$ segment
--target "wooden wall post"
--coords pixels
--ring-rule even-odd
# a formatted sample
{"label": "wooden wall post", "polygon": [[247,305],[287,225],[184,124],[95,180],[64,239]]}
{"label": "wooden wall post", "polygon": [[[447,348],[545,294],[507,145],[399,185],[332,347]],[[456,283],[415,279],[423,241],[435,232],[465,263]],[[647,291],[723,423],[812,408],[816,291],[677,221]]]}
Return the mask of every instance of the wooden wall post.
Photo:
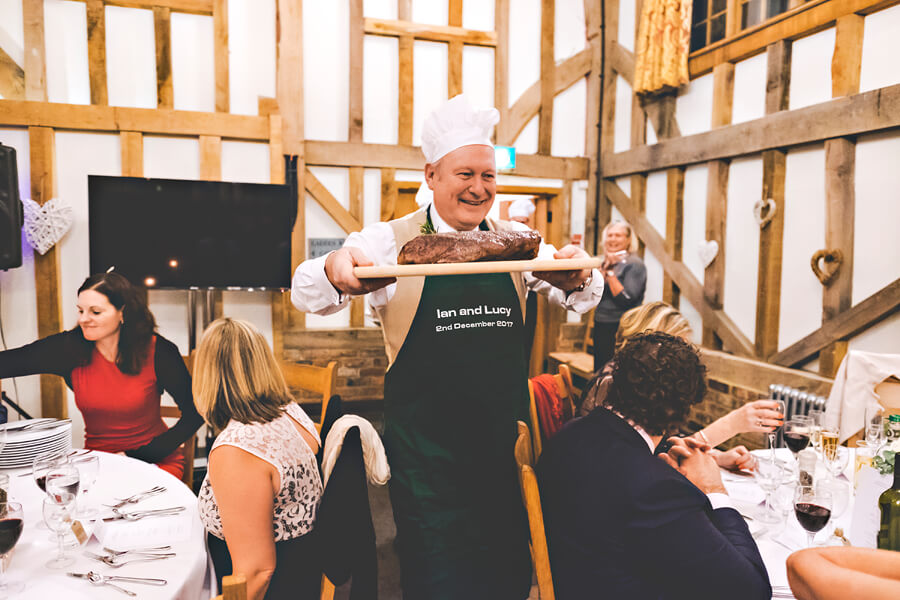
{"label": "wooden wall post", "polygon": [[495,29],[497,36],[497,44],[495,48],[494,71],[494,102],[500,114],[500,120],[497,126],[495,138],[498,144],[510,144],[506,130],[509,118],[508,76],[509,72],[509,57],[508,53],[509,39],[509,0],[495,0]]}
{"label": "wooden wall post", "polygon": [[24,62],[25,88],[26,100],[33,101],[47,101],[46,82],[46,65],[44,35],[44,0],[23,0],[22,4],[23,16],[24,46],[25,53]]}
{"label": "wooden wall post", "polygon": [[555,94],[555,65],[554,50],[555,28],[555,0],[542,0],[540,53],[541,91],[541,105],[539,113],[538,154],[551,154],[552,140],[553,105]]}
{"label": "wooden wall post", "polygon": [[[362,0],[350,0],[349,61],[350,78],[349,87],[349,122],[348,141],[353,142],[363,142],[363,89],[364,33],[363,4]],[[349,170],[349,212],[359,223],[363,223],[364,187],[364,168],[352,166]],[[350,327],[364,327],[365,302],[364,295],[351,299],[350,314]]]}
{"label": "wooden wall post", "polygon": [[102,105],[108,105],[106,63],[105,32],[105,5],[103,0],[87,0],[86,12],[87,20],[89,72],[91,104]]}
{"label": "wooden wall post", "polygon": [[[463,78],[462,74],[463,54],[463,41],[457,40],[449,42],[448,47],[448,98],[451,98],[463,92]],[[451,26],[462,27],[463,5],[463,0],[448,0],[448,24]]]}
{"label": "wooden wall post", "polygon": [[[684,169],[680,168],[667,169],[667,201],[666,224],[666,249],[674,261],[682,261],[683,228]],[[680,292],[677,285],[668,274],[664,274],[662,292],[664,301],[677,308],[680,302]]]}
{"label": "wooden wall post", "polygon": [[[292,273],[305,258],[306,233],[305,228],[305,163],[304,128],[302,36],[302,2],[298,0],[277,0],[277,99],[282,122],[282,144],[284,153],[297,156],[297,216],[292,234]],[[303,328],[305,324],[305,314],[295,309],[290,302],[289,291],[280,295],[285,326]]]}
{"label": "wooden wall post", "polygon": [[[823,326],[841,313],[850,309],[852,304],[852,282],[854,255],[855,181],[855,139],[836,138],[825,141],[826,183],[826,216],[825,249],[841,249],[843,257],[840,268],[834,280],[823,289]],[[864,18],[856,14],[850,14],[837,19],[835,34],[835,45],[832,62],[832,85],[834,97],[856,94],[859,90]],[[819,372],[826,376],[833,377],[848,349],[848,342],[846,338],[831,343],[821,350],[819,356]]]}
{"label": "wooden wall post", "polygon": [[[785,152],[778,150],[768,150],[762,153],[763,169],[762,203],[772,199],[777,207],[774,217],[760,232],[756,330],[755,346],[758,356],[764,359],[775,354],[778,349],[784,220],[785,210]],[[766,115],[788,109],[791,57],[791,41],[782,40],[769,46],[767,51]]]}
{"label": "wooden wall post", "polygon": [[[215,107],[217,112],[230,112],[229,56],[228,25],[228,0],[213,0],[214,46],[215,81]],[[296,12],[286,10],[276,13],[286,17],[296,14],[298,19],[302,10],[301,6],[295,6]],[[279,47],[285,41],[282,37],[277,37]],[[286,3],[279,0],[279,7]],[[302,37],[298,37],[298,40],[302,41]],[[287,26],[293,28],[294,24]],[[292,1],[285,4],[293,4]],[[289,45],[292,41],[286,41]],[[287,105],[279,103],[283,107]]]}
{"label": "wooden wall post", "polygon": [[122,131],[120,135],[121,159],[121,170],[122,176],[129,177],[143,177],[143,133],[131,131]]}
{"label": "wooden wall post", "polygon": [[587,43],[591,52],[591,66],[586,85],[585,147],[584,154],[589,160],[588,186],[585,204],[585,224],[584,247],[589,254],[596,254],[597,250],[599,229],[606,223],[599,220],[610,213],[609,202],[601,192],[602,182],[597,179],[598,167],[599,137],[601,121],[601,90],[604,82],[601,67],[604,50],[601,43],[601,32],[603,17],[601,13],[601,3],[597,0],[584,0]]}
{"label": "wooden wall post", "polygon": [[[602,155],[614,152],[615,123],[616,72],[612,69],[612,60],[604,60],[605,66],[602,76],[602,92],[603,100],[600,113],[600,129],[599,152],[596,168],[602,172],[602,166],[600,162]],[[618,2],[597,3],[604,7],[605,13],[601,15],[602,25],[605,31],[605,46],[602,50],[607,57],[611,56],[613,47],[618,44],[617,38],[618,24]],[[611,205],[608,199],[609,195],[605,189],[607,182],[603,181],[597,181],[600,193],[597,199],[593,219],[597,226],[596,231],[598,239],[594,239],[594,252],[602,253],[599,237],[602,229],[611,219]]]}
{"label": "wooden wall post", "polygon": [[169,7],[157,6],[153,7],[156,51],[157,91],[158,108],[172,108],[174,99],[173,91],[172,72],[171,39],[171,16]]}
{"label": "wooden wall post", "polygon": [[[723,160],[717,160],[708,162],[706,225],[706,241],[717,241],[719,249],[717,256],[704,272],[704,298],[715,309],[723,308],[725,264],[727,202],[727,193],[730,162]],[[713,111],[711,124],[713,128],[729,125],[732,120],[734,77],[734,64],[724,63],[714,69]],[[710,348],[721,349],[721,341],[708,323],[703,324],[703,345]]]}
{"label": "wooden wall post", "polygon": [[[60,284],[59,246],[55,245],[43,255],[35,252],[34,257],[37,310],[38,336],[42,338],[62,331],[62,318]],[[56,195],[56,164],[54,130],[46,127],[28,127],[29,137],[31,172],[31,198],[42,205]],[[67,405],[64,382],[60,377],[53,375],[41,375],[41,416],[63,418],[67,416]]]}
{"label": "wooden wall post", "polygon": [[[398,145],[412,145],[413,139],[414,76],[414,37],[410,34],[399,35],[398,48],[399,57],[398,74],[399,87],[398,94]],[[411,21],[411,0],[398,0],[398,19],[407,21]]]}

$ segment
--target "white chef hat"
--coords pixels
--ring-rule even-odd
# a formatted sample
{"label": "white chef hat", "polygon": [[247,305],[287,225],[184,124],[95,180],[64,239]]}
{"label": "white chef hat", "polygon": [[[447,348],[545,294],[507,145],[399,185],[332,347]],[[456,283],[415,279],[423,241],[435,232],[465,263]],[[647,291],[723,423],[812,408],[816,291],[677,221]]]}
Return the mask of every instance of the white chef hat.
{"label": "white chef hat", "polygon": [[529,218],[535,211],[535,207],[532,201],[527,198],[521,198],[514,201],[509,205],[508,212],[509,218],[514,218],[518,217],[525,218]]}
{"label": "white chef hat", "polygon": [[465,95],[460,94],[442,104],[425,118],[422,133],[422,149],[427,163],[434,163],[447,154],[461,147],[469,145],[485,145],[493,147],[491,139],[492,128],[499,122],[499,112],[494,108],[476,108],[471,105]]}

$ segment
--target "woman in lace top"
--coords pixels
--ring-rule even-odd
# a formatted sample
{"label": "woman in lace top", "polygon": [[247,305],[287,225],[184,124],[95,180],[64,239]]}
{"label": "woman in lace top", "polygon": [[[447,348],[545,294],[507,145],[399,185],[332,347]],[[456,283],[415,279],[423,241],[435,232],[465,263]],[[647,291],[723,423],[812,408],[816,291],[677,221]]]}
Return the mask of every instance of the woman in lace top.
{"label": "woman in lace top", "polygon": [[238,572],[247,578],[249,598],[317,598],[321,575],[310,536],[323,490],[315,456],[321,442],[311,419],[294,402],[273,354],[262,334],[248,322],[225,318],[214,321],[204,334],[194,360],[193,391],[198,410],[210,426],[220,432],[209,454],[208,471],[199,495],[200,516],[208,532],[207,541],[220,583],[222,576]]}

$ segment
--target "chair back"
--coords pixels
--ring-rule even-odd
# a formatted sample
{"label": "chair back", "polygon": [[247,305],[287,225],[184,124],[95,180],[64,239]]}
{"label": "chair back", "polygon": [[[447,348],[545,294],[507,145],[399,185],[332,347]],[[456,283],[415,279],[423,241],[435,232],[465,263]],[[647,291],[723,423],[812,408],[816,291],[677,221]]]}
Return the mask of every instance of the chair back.
{"label": "chair back", "polygon": [[[213,600],[247,600],[247,585],[245,576],[240,574],[222,576],[222,594],[215,597]],[[333,600],[335,588],[333,584],[323,575],[320,596],[320,600]]]}
{"label": "chair back", "polygon": [[289,388],[305,390],[318,394],[321,399],[321,414],[318,429],[321,429],[327,409],[329,400],[335,387],[337,361],[330,361],[326,367],[318,367],[311,365],[282,361],[281,368]]}
{"label": "chair back", "polygon": [[538,486],[536,477],[533,467],[533,456],[531,451],[529,430],[527,425],[520,420],[517,424],[518,432],[514,450],[514,455],[517,463],[520,487],[523,503],[526,509],[529,524],[531,553],[539,589],[539,596],[541,600],[554,600],[555,596],[553,586],[548,549]]}
{"label": "chair back", "polygon": [[[574,385],[570,369],[568,365],[560,364],[558,368],[558,372],[552,376],[558,394],[560,398],[566,406],[568,415],[575,415],[574,399],[577,391]],[[530,398],[529,417],[531,420],[532,442],[535,458],[539,458],[542,450],[542,441],[540,435],[540,423],[534,393],[533,382],[529,379],[528,385]]]}
{"label": "chair back", "polygon": [[582,342],[582,348],[585,353],[592,354],[593,352],[593,339],[594,317],[594,309],[591,309],[584,318],[585,322],[585,333]]}
{"label": "chair back", "polygon": [[[194,465],[197,443],[197,437],[196,432],[182,445],[184,454],[185,464],[182,480],[189,488],[193,490]],[[160,413],[163,418],[180,419],[182,415],[181,409],[175,406],[164,405],[160,407]]]}

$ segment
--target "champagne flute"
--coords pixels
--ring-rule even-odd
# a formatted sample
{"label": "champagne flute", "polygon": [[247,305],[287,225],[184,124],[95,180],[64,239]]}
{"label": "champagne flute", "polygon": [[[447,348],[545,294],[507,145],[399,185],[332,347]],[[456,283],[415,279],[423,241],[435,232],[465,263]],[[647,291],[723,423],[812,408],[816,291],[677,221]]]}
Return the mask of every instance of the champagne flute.
{"label": "champagne flute", "polygon": [[74,558],[66,555],[65,537],[67,532],[71,530],[75,508],[75,494],[62,491],[45,497],[43,504],[43,515],[46,526],[57,534],[58,552],[57,557],[47,562],[45,566],[50,569],[63,569],[74,563]]}
{"label": "champagne flute", "polygon": [[818,410],[814,409],[809,411],[809,415],[812,421],[810,432],[810,443],[817,452],[821,453],[821,432],[824,428],[825,422],[825,414],[823,410]]}
{"label": "champagne flute", "polygon": [[5,511],[0,517],[0,598],[4,598],[21,592],[24,586],[21,582],[11,582],[7,580],[6,571],[6,565],[8,561],[8,554],[14,548],[22,533],[24,522],[24,515],[21,504],[8,501],[5,505]]}
{"label": "champagne flute", "polygon": [[826,526],[831,518],[833,503],[833,497],[832,492],[820,486],[798,486],[795,492],[794,501],[795,514],[799,523],[807,533],[808,541],[808,547],[813,547],[815,534]]}
{"label": "champagne flute", "polygon": [[785,478],[785,470],[783,466],[776,461],[760,458],[757,462],[754,471],[754,475],[757,483],[765,493],[765,505],[759,512],[756,517],[760,521],[767,524],[776,524],[781,521],[779,517],[772,508],[771,499],[772,494],[781,485]]}

